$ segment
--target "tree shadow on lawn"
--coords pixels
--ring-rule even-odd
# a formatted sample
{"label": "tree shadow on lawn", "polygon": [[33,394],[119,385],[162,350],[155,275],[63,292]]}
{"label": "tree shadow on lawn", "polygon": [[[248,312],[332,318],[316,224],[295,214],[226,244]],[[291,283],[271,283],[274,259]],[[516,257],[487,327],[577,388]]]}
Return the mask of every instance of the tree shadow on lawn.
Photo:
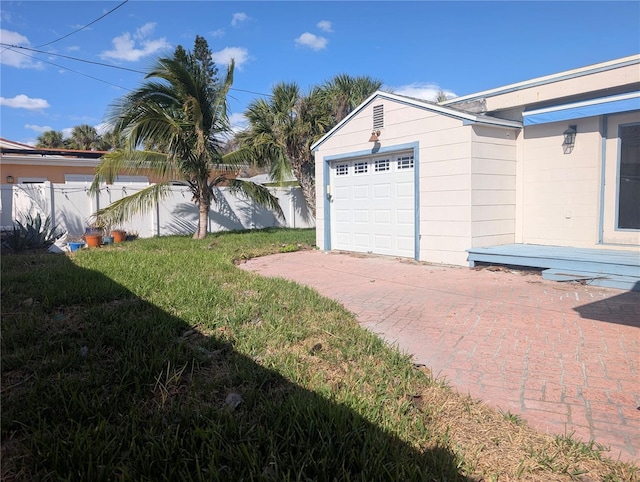
{"label": "tree shadow on lawn", "polygon": [[[101,273],[78,267],[63,255],[2,256],[2,478],[20,480],[55,478],[77,480],[465,480],[452,453],[444,447],[420,451],[377,426],[349,408],[303,388],[236,351],[222,333],[203,335],[180,319],[139,298]],[[42,274],[35,283],[27,276],[36,269]]]}

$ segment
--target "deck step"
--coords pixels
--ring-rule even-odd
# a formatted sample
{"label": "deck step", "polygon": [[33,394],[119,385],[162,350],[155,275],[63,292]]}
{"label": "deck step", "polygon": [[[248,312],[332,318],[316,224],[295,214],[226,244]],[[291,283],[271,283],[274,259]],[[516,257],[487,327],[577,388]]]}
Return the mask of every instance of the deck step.
{"label": "deck step", "polygon": [[619,289],[631,291],[640,291],[640,278],[631,276],[614,275],[581,271],[571,271],[555,269],[542,270],[542,278],[548,280],[566,282],[570,281],[583,282],[588,285]]}
{"label": "deck step", "polygon": [[477,263],[485,263],[538,268],[543,270],[543,278],[558,281],[580,281],[591,285],[628,290],[640,291],[640,251],[635,247],[621,250],[577,248],[552,246],[517,244],[479,248],[474,248],[467,250],[469,263],[472,267]]}

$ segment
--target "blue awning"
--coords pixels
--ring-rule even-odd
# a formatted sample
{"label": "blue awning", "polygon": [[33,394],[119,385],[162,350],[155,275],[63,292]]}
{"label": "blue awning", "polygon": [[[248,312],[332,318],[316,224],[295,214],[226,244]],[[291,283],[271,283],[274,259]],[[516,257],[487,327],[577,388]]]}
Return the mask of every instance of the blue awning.
{"label": "blue awning", "polygon": [[528,111],[523,112],[523,122],[525,126],[577,119],[586,117],[640,110],[640,92],[636,92],[626,94],[594,99],[570,104],[566,104]]}

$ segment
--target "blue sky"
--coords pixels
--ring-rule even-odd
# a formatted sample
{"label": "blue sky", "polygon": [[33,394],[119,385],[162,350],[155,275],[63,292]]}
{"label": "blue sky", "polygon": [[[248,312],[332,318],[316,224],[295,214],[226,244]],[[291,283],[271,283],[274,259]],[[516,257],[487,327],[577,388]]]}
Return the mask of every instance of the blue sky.
{"label": "blue sky", "polygon": [[31,144],[42,131],[52,129],[68,132],[73,126],[84,123],[100,126],[110,104],[143,81],[143,74],[156,56],[171,54],[178,43],[191,50],[196,35],[204,35],[222,72],[232,56],[237,63],[230,103],[233,125],[242,126],[242,114],[249,102],[270,92],[273,85],[281,81],[296,82],[305,92],[339,74],[367,75],[382,81],[386,89],[430,100],[440,88],[451,95],[463,95],[638,53],[640,49],[640,1],[616,2],[468,2],[334,1],[188,2],[131,0],[95,22],[123,1],[14,2],[3,0],[0,6],[1,43],[39,51],[0,47],[0,137]]}

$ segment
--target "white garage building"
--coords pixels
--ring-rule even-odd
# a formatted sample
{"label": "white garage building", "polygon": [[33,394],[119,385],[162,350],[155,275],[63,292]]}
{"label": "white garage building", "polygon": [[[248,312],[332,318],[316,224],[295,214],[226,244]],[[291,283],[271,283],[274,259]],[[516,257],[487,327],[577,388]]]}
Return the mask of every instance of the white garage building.
{"label": "white garage building", "polygon": [[640,257],[640,54],[445,101],[438,104],[381,91],[372,95],[339,124],[311,147],[315,154],[317,195],[316,204],[317,245],[322,249],[381,254],[455,265],[467,265],[472,259],[469,250],[513,244],[624,251]]}

